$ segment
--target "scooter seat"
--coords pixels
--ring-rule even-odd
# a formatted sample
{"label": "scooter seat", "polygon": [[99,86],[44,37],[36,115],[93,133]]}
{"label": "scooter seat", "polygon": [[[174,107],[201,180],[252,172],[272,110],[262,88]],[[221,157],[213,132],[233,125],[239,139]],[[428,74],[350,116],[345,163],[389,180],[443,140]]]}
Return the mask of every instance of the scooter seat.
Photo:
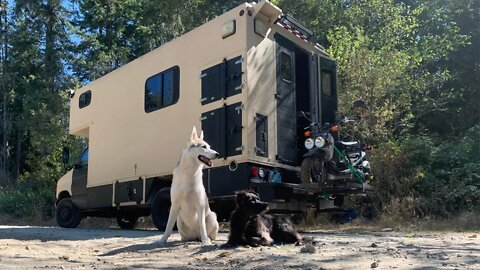
{"label": "scooter seat", "polygon": [[344,142],[346,141],[335,141],[335,146],[341,150],[346,149],[350,149],[354,147],[358,147],[360,146],[360,142],[356,141]]}
{"label": "scooter seat", "polygon": [[338,141],[338,143],[346,147],[358,145],[356,144],[360,144],[359,143],[358,141],[352,141],[348,142],[342,141]]}

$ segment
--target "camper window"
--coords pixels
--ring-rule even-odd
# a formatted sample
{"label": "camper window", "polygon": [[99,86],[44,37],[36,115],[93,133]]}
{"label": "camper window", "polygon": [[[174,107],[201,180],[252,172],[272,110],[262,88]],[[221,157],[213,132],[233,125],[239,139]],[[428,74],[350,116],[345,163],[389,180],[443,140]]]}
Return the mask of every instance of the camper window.
{"label": "camper window", "polygon": [[89,90],[80,95],[79,100],[79,108],[81,109],[87,106],[91,103],[91,91]]}
{"label": "camper window", "polygon": [[179,67],[174,67],[155,75],[147,79],[145,85],[145,112],[151,112],[168,106],[174,104],[178,101],[179,93]]}
{"label": "camper window", "polygon": [[281,52],[280,59],[280,75],[281,79],[288,83],[290,83],[292,80],[292,57],[288,54],[285,52]]}
{"label": "camper window", "polygon": [[326,71],[322,71],[321,77],[322,83],[322,90],[323,94],[327,96],[331,96],[332,95],[332,91],[331,86],[332,85],[331,81],[332,77],[330,72]]}

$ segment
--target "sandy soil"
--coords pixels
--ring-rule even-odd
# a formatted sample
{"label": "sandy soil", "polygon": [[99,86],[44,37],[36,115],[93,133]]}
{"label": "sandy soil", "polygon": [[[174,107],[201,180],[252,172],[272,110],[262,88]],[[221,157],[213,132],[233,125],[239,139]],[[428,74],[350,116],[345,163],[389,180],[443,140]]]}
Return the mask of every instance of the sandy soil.
{"label": "sandy soil", "polygon": [[215,244],[203,246],[196,242],[180,242],[178,234],[174,233],[165,247],[152,243],[160,238],[160,232],[152,230],[135,230],[131,231],[111,229],[65,229],[54,227],[0,226],[0,269],[151,269],[167,268],[172,269],[223,269],[227,268],[244,269],[430,269],[480,269],[480,237],[475,233],[440,233],[436,232],[402,233],[385,230],[378,232],[351,232],[317,231],[302,234],[316,238],[314,254],[301,252],[302,247],[293,245],[280,245],[269,247],[223,249],[219,246],[226,242],[227,232],[221,233]]}

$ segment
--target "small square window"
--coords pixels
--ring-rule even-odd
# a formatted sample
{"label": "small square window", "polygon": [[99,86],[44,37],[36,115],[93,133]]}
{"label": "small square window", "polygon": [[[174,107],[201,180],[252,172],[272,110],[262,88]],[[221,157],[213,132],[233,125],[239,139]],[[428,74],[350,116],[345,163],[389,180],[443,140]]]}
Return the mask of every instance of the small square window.
{"label": "small square window", "polygon": [[80,95],[79,100],[79,108],[81,109],[88,106],[91,102],[91,91],[89,90]]}

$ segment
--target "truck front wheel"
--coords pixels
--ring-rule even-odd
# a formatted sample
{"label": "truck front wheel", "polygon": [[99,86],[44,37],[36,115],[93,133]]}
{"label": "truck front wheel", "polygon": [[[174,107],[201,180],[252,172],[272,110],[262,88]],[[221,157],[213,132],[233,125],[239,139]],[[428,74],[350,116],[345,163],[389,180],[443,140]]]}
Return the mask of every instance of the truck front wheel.
{"label": "truck front wheel", "polygon": [[78,209],[70,198],[64,198],[57,204],[56,209],[55,215],[57,224],[61,227],[66,228],[73,228],[77,227],[80,223],[82,219],[82,217]]}
{"label": "truck front wheel", "polygon": [[156,228],[161,231],[165,231],[168,220],[171,203],[170,196],[170,188],[163,188],[156,193],[151,206],[151,213],[153,222]]}

